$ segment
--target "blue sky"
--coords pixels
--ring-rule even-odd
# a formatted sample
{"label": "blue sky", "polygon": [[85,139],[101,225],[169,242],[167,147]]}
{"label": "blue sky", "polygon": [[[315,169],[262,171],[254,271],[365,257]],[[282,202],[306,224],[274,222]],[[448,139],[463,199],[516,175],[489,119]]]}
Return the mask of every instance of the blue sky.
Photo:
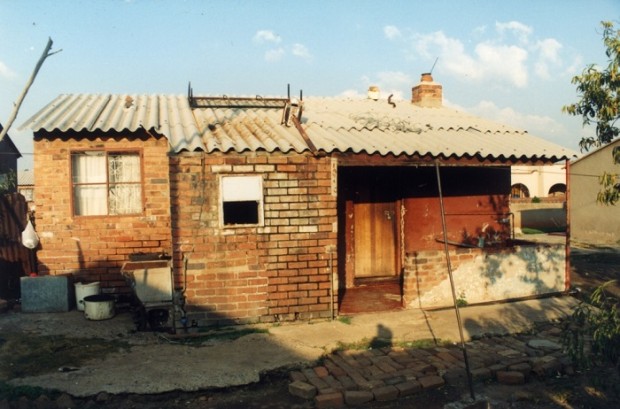
{"label": "blue sky", "polygon": [[9,134],[24,156],[19,163],[20,169],[32,168],[32,132],[16,130],[18,126],[59,94],[76,93],[186,94],[190,80],[195,95],[242,95],[285,96],[288,83],[293,94],[324,97],[365,95],[369,85],[378,85],[384,96],[391,94],[407,100],[420,75],[433,67],[433,79],[443,85],[444,104],[482,117],[522,128],[537,136],[577,151],[580,138],[594,131],[582,128],[580,119],[561,113],[561,107],[578,100],[571,78],[593,63],[607,66],[599,22],[605,20],[620,22],[620,0],[420,1],[272,1],[178,1],[114,0],[84,1],[26,1],[0,0],[0,122],[4,123],[50,37],[55,41],[52,51],[63,50],[46,60],[23,104],[18,117]]}

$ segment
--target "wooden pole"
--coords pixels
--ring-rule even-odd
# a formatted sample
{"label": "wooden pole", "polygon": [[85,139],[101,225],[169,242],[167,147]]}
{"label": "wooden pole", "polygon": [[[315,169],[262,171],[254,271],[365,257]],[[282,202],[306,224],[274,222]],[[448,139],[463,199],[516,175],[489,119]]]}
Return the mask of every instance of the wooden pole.
{"label": "wooden pole", "polygon": [[33,83],[38,73],[46,58],[63,50],[61,50],[51,53],[50,51],[52,47],[53,43],[52,39],[48,37],[48,42],[41,56],[36,65],[34,70],[24,88],[19,96],[17,101],[14,105],[12,112],[4,127],[0,133],[0,141],[2,141],[4,137],[8,132],[9,129],[12,125],[17,116],[18,112],[25,97],[29,89]]}

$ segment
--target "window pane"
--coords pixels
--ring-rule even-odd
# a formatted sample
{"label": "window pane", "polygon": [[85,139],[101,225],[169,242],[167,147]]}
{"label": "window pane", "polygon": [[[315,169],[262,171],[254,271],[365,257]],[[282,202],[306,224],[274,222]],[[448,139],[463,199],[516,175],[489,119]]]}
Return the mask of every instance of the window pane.
{"label": "window pane", "polygon": [[72,170],[74,211],[76,215],[105,215],[134,214],[142,212],[141,160],[139,154],[135,153],[123,154],[119,153],[107,154],[103,151],[91,152],[92,151],[72,155]]}
{"label": "window pane", "polygon": [[33,201],[33,189],[23,189],[19,191],[25,198],[28,201]]}
{"label": "window pane", "polygon": [[110,183],[129,182],[140,182],[140,157],[136,154],[116,154],[108,156]]}
{"label": "window pane", "polygon": [[114,185],[110,186],[109,195],[109,202],[110,214],[118,215],[119,214],[133,214],[142,212],[141,187],[139,184],[122,184],[120,185]]}
{"label": "window pane", "polygon": [[74,211],[76,215],[103,215],[107,214],[106,185],[87,185],[85,186],[74,186]]}
{"label": "window pane", "polygon": [[106,183],[106,159],[103,152],[90,152],[87,154],[77,154],[72,156],[72,161],[73,183]]}

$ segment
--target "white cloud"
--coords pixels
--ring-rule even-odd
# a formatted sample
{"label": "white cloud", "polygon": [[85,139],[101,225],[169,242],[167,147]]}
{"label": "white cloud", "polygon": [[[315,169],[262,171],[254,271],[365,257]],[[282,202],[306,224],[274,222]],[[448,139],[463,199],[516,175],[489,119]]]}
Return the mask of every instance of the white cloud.
{"label": "white cloud", "polygon": [[563,134],[566,130],[564,126],[549,116],[545,116],[528,114],[517,111],[510,107],[500,108],[493,101],[482,100],[475,106],[463,109],[471,114],[504,124],[520,129],[526,130],[530,134],[538,136]]}
{"label": "white cloud", "polygon": [[483,25],[481,26],[475,27],[472,32],[473,32],[473,34],[477,36],[481,36],[485,34],[487,30],[487,26]]}
{"label": "white cloud", "polygon": [[526,44],[528,42],[529,38],[533,31],[532,28],[521,23],[516,21],[509,21],[511,22],[504,23],[496,22],[496,29],[498,33],[502,36],[507,33],[515,36],[522,44]]}
{"label": "white cloud", "polygon": [[376,85],[378,85],[380,89],[380,94],[382,98],[386,98],[390,95],[393,95],[393,99],[398,100],[405,99],[402,90],[410,88],[414,82],[409,75],[402,72],[394,71],[386,71],[377,73],[377,78]]}
{"label": "white cloud", "polygon": [[562,44],[560,44],[557,40],[553,39],[546,39],[538,42],[537,47],[540,51],[541,58],[545,59],[552,62],[558,62],[560,61],[559,57],[559,53],[562,48]]}
{"label": "white cloud", "polygon": [[534,65],[534,69],[537,75],[542,78],[547,79],[552,77],[550,71],[560,66],[561,64],[561,60],[559,55],[562,45],[556,39],[546,39],[537,42],[535,48],[538,53],[538,59]]}
{"label": "white cloud", "polygon": [[401,33],[399,29],[395,26],[390,25],[386,26],[383,29],[385,37],[391,40],[401,37]]}
{"label": "white cloud", "polygon": [[265,52],[265,60],[271,62],[279,61],[283,56],[285,53],[284,49],[280,47],[281,48],[273,49],[269,50]]}
{"label": "white cloud", "polygon": [[578,55],[573,58],[573,60],[570,65],[567,66],[564,70],[564,74],[566,74],[572,76],[576,75],[581,73],[584,68],[584,64],[583,59],[581,55]]}
{"label": "white cloud", "polygon": [[518,87],[523,87],[527,85],[528,79],[528,73],[526,63],[528,57],[528,53],[525,49],[515,46],[506,46],[502,45],[498,46],[486,43],[482,43],[476,46],[475,53],[479,57],[477,62],[478,68],[482,74],[484,79],[490,77],[500,78],[509,82]]}
{"label": "white cloud", "polygon": [[473,55],[468,54],[461,40],[447,37],[443,32],[439,31],[431,34],[418,36],[414,40],[414,51],[421,56],[430,60],[439,57],[438,67],[443,70],[462,78],[477,81],[483,80],[491,82],[495,80],[505,81],[515,86],[522,87],[526,85],[528,77],[526,64],[528,53],[525,49],[515,46],[509,46],[487,42],[479,43],[475,46]]}
{"label": "white cloud", "polygon": [[362,84],[360,89],[348,89],[337,95],[341,97],[356,99],[367,97],[367,91],[370,86],[375,86],[379,87],[380,95],[380,99],[387,99],[391,94],[394,101],[400,101],[410,98],[403,94],[403,89],[409,89],[413,83],[409,75],[402,72],[394,71],[377,72],[372,78],[368,76],[364,76],[360,78]]}
{"label": "white cloud", "polygon": [[7,66],[1,60],[0,62],[0,77],[2,77],[8,79],[14,78],[17,75]]}
{"label": "white cloud", "polygon": [[335,96],[343,98],[356,99],[361,99],[366,98],[367,94],[366,93],[362,93],[358,90],[354,89],[348,89]]}
{"label": "white cloud", "polygon": [[302,44],[298,43],[297,43],[293,45],[292,50],[292,54],[305,60],[308,61],[312,60],[313,57],[307,48],[307,47]]}
{"label": "white cloud", "polygon": [[260,30],[258,31],[257,31],[253,38],[253,41],[260,44],[265,43],[273,43],[277,44],[281,42],[281,37],[270,30]]}

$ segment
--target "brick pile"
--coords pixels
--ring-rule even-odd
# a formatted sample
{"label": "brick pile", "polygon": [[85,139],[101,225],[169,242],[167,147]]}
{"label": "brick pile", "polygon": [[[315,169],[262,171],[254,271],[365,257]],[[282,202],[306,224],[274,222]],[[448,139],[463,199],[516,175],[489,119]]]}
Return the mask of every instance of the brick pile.
{"label": "brick pile", "polygon": [[[329,408],[360,405],[372,401],[389,401],[446,385],[464,385],[467,381],[463,352],[458,344],[425,349],[394,346],[376,349],[356,350],[339,350],[326,357],[320,365],[290,372],[289,393],[308,400],[313,399],[317,408]],[[569,358],[563,354],[559,341],[560,328],[551,327],[534,335],[500,336],[483,338],[469,342],[466,346],[473,381],[495,381],[509,385],[523,384],[534,377],[543,378],[560,374],[574,374]]]}

